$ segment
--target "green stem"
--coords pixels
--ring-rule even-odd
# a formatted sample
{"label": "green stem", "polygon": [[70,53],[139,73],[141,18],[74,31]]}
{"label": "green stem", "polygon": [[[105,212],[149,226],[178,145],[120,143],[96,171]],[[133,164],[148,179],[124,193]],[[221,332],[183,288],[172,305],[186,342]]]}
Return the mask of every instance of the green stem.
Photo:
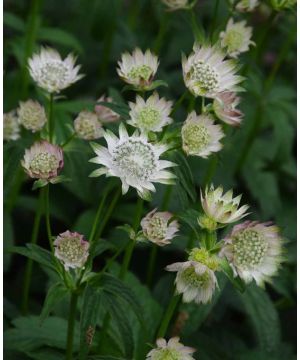
{"label": "green stem", "polygon": [[172,297],[167,309],[166,308],[165,314],[161,323],[160,327],[158,331],[157,338],[164,338],[168,329],[170,322],[172,318],[179,303],[180,303],[181,297],[180,295],[174,295]]}
{"label": "green stem", "polygon": [[[33,261],[32,259],[27,259],[26,267],[25,270],[23,286],[22,305],[22,311],[23,315],[26,315],[28,311],[28,303],[29,295],[31,280]],[[38,205],[34,220],[33,228],[32,233],[30,244],[36,244],[37,242],[38,235],[40,226],[40,222],[43,208],[43,191],[44,190],[40,189],[39,194]]]}
{"label": "green stem", "polygon": [[[135,244],[135,240],[129,240],[129,242],[126,248],[124,257],[122,265],[120,271],[119,275],[120,279],[124,279],[128,270],[129,266],[132,256]],[[133,221],[133,225],[132,226],[135,232],[137,231],[141,217],[143,210],[143,200],[140,198],[138,198],[136,206],[135,216]]]}
{"label": "green stem", "polygon": [[76,134],[75,132],[60,146],[63,148],[65,147],[75,138]]}
{"label": "green stem", "polygon": [[52,236],[50,218],[50,209],[49,196],[50,186],[48,183],[45,188],[45,208],[46,226],[48,239],[51,251],[53,252],[54,248],[53,247]]}
{"label": "green stem", "polygon": [[149,260],[147,272],[147,284],[149,288],[151,287],[153,278],[155,264],[156,262],[158,248],[156,244],[152,244],[152,246]]}
{"label": "green stem", "polygon": [[32,55],[36,38],[39,25],[39,11],[41,3],[41,0],[31,0],[30,12],[27,21],[27,25],[25,39],[23,66],[21,72],[20,84],[21,94],[20,98],[23,99],[27,98],[28,93],[29,75],[27,66],[28,64],[28,58]]}
{"label": "green stem", "polygon": [[54,100],[54,96],[51,92],[49,99],[49,103],[48,118],[48,123],[49,141],[51,143],[53,143],[54,130],[55,126],[53,114],[53,106]]}
{"label": "green stem", "polygon": [[211,21],[210,36],[211,41],[213,41],[213,35],[215,28],[215,27],[217,20],[219,5],[220,4],[220,0],[216,0],[215,3],[213,18],[212,23]]}
{"label": "green stem", "polygon": [[199,26],[194,9],[190,9],[189,11],[190,17],[190,24],[192,28],[193,34],[196,42],[202,43],[204,40],[205,36],[204,29],[200,26]]}
{"label": "green stem", "polygon": [[102,210],[104,206],[104,204],[106,200],[108,192],[108,189],[106,189],[99,204],[94,221],[92,227],[91,233],[90,234],[89,239],[90,245],[94,240],[95,236],[99,221]]}
{"label": "green stem", "polygon": [[158,34],[155,40],[153,48],[156,53],[158,54],[160,51],[164,42],[164,39],[168,30],[169,24],[170,14],[165,11],[163,15],[160,20],[160,25]]}
{"label": "green stem", "polygon": [[68,325],[67,337],[66,352],[66,360],[72,360],[73,356],[73,347],[74,331],[76,315],[77,305],[78,296],[77,293],[73,292],[72,291],[71,295],[69,312]]}
{"label": "green stem", "polygon": [[205,176],[204,183],[204,187],[208,186],[211,182],[215,173],[215,172],[217,168],[218,162],[218,158],[216,155],[212,155],[212,156],[209,163],[206,175]]}

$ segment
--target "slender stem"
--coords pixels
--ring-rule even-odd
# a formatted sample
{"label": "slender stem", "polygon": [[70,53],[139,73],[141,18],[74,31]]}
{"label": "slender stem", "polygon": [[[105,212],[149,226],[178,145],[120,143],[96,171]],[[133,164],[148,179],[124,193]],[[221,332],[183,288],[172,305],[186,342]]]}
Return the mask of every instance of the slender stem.
{"label": "slender stem", "polygon": [[196,15],[193,8],[189,10],[190,18],[190,24],[192,28],[193,34],[196,42],[202,43],[205,37],[204,29],[199,24],[197,20]]}
{"label": "slender stem", "polygon": [[205,174],[204,185],[205,187],[209,185],[209,184],[212,180],[214,175],[217,168],[218,161],[218,157],[216,155],[212,155],[212,156],[209,163],[206,175]]}
{"label": "slender stem", "polygon": [[[130,240],[126,248],[126,249],[122,265],[120,271],[119,275],[120,279],[124,279],[128,270],[131,259],[133,252],[135,244],[135,240]],[[143,200],[140,198],[138,198],[136,206],[135,216],[134,217],[133,224],[133,228],[136,233],[139,224],[143,209]]]}
{"label": "slender stem", "polygon": [[53,247],[52,236],[50,218],[50,208],[49,197],[49,193],[50,187],[48,183],[45,188],[45,208],[46,226],[48,239],[51,250],[53,253],[54,248]]}
{"label": "slender stem", "polygon": [[76,315],[77,303],[78,297],[77,293],[73,292],[72,291],[71,295],[69,312],[68,325],[67,339],[66,350],[66,360],[72,360],[73,356],[73,346],[74,330]]}
{"label": "slender stem", "polygon": [[215,28],[215,26],[217,22],[218,10],[219,8],[220,0],[216,0],[215,3],[214,11],[213,15],[213,19],[211,23],[210,34],[211,42],[213,39],[213,35]]}
{"label": "slender stem", "polygon": [[89,242],[92,243],[95,237],[95,235],[98,225],[101,213],[104,206],[104,204],[106,200],[108,191],[106,189],[99,204],[94,221],[93,223],[91,232],[89,238]]}
{"label": "slender stem", "polygon": [[147,283],[148,287],[151,287],[153,278],[154,269],[156,261],[158,248],[156,244],[152,244],[148,266],[147,273]]}
{"label": "slender stem", "polygon": [[169,25],[170,15],[166,10],[160,20],[160,25],[158,34],[155,40],[153,48],[156,53],[159,53],[163,45],[165,36],[168,30]]}
{"label": "slender stem", "polygon": [[170,116],[173,116],[180,106],[185,98],[188,94],[188,93],[187,89],[176,102],[174,106]]}
{"label": "slender stem", "polygon": [[49,99],[49,103],[48,118],[48,123],[49,141],[51,143],[53,143],[54,129],[55,126],[53,114],[53,108],[54,96],[51,92]]}
{"label": "slender stem", "polygon": [[21,95],[20,98],[24,100],[27,96],[28,92],[29,76],[27,66],[28,62],[27,61],[30,56],[31,56],[33,51],[37,33],[39,25],[39,11],[41,3],[41,0],[31,0],[30,12],[27,21],[27,25],[25,39],[23,66],[21,71],[20,84]]}
{"label": "slender stem", "polygon": [[168,307],[165,312],[165,314],[161,323],[160,327],[158,331],[157,338],[164,338],[168,329],[169,325],[170,322],[181,299],[181,296],[179,295],[174,295],[169,303]]}
{"label": "slender stem", "polygon": [[74,138],[76,135],[75,131],[61,146],[63,148],[67,146]]}
{"label": "slender stem", "polygon": [[[26,267],[25,270],[23,286],[22,305],[22,312],[25,316],[26,315],[28,311],[28,303],[29,295],[31,280],[33,261],[32,259],[27,259]],[[43,189],[40,189],[37,210],[35,215],[33,227],[30,244],[36,244],[37,242],[38,234],[40,226],[40,222],[43,208]]]}

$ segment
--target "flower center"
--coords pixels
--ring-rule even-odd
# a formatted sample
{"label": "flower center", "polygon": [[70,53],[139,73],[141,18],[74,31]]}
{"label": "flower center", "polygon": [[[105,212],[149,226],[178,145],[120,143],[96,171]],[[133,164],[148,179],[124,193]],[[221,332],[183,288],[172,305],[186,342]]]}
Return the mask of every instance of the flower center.
{"label": "flower center", "polygon": [[202,287],[206,286],[210,279],[210,277],[208,271],[206,271],[203,273],[201,275],[196,273],[194,267],[192,266],[183,271],[182,273],[182,277],[184,281],[195,287]]}
{"label": "flower center", "polygon": [[70,262],[77,262],[81,260],[85,254],[86,251],[82,245],[80,239],[70,237],[72,238],[65,238],[59,243],[58,248],[61,253]]}
{"label": "flower center", "polygon": [[59,162],[55,155],[47,153],[40,153],[36,155],[35,155],[31,162],[30,163],[30,168],[33,173],[47,175],[51,172],[56,170],[59,166]]}
{"label": "flower center", "polygon": [[247,268],[252,267],[259,265],[262,261],[265,255],[268,248],[268,245],[264,238],[260,233],[253,229],[246,229],[236,235],[233,239],[233,250],[235,258],[235,262],[239,265]]}
{"label": "flower center", "polygon": [[150,221],[149,224],[149,228],[147,229],[147,233],[150,238],[161,239],[162,241],[165,237],[167,229],[167,222],[166,220],[161,218],[159,215],[154,215]]}
{"label": "flower center", "polygon": [[140,66],[132,67],[128,74],[129,77],[135,79],[141,78],[142,79],[148,81],[151,76],[153,71],[152,70],[150,66],[146,65],[142,65]]}
{"label": "flower center", "polygon": [[64,84],[67,78],[68,73],[68,69],[64,63],[60,61],[52,61],[47,63],[45,63],[42,68],[41,66],[40,73],[40,78],[42,82],[45,82],[48,87],[55,88]]}
{"label": "flower center", "polygon": [[198,152],[206,148],[210,141],[210,135],[207,128],[203,125],[201,124],[191,123],[187,123],[183,126],[182,130],[182,134],[184,145],[185,146],[192,152]]}
{"label": "flower center", "polygon": [[203,248],[204,249],[197,248],[193,248],[189,255],[189,260],[198,262],[205,265],[212,270],[214,270],[215,271],[218,267],[218,262],[216,258],[216,257],[211,256],[207,250]]}
{"label": "flower center", "polygon": [[138,119],[139,125],[143,128],[147,130],[150,130],[154,128],[160,121],[160,112],[157,110],[153,108],[149,107],[145,107],[139,112]]}
{"label": "flower center", "polygon": [[198,90],[198,95],[205,95],[206,93],[214,91],[218,87],[219,81],[219,76],[217,72],[208,64],[206,64],[202,61],[197,61],[199,62],[194,63],[193,67],[191,68],[190,75],[195,82],[195,84]]}
{"label": "flower center", "polygon": [[242,32],[235,29],[231,29],[227,31],[224,38],[224,42],[226,45],[229,51],[232,51],[237,50],[241,48],[244,42],[244,38]]}
{"label": "flower center", "polygon": [[170,349],[166,348],[164,349],[160,349],[154,356],[153,360],[178,360],[182,359],[182,355],[175,349]]}
{"label": "flower center", "polygon": [[113,161],[114,163],[122,173],[124,177],[132,178],[140,182],[141,181],[150,179],[152,175],[157,169],[157,158],[155,154],[151,145],[140,141],[132,139],[128,139],[126,142],[119,145],[114,149],[113,154]]}

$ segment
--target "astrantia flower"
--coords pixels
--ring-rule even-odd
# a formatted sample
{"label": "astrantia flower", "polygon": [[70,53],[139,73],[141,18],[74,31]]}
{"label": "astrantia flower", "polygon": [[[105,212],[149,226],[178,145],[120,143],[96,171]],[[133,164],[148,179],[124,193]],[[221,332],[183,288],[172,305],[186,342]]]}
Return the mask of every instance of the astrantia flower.
{"label": "astrantia flower", "polygon": [[236,6],[236,8],[238,11],[245,12],[250,12],[254,10],[259,4],[259,0],[240,0]]}
{"label": "astrantia flower", "polygon": [[129,105],[131,110],[129,114],[131,118],[128,122],[131,125],[138,128],[143,131],[148,132],[150,131],[157,132],[161,131],[163,127],[171,123],[172,119],[170,118],[170,114],[172,105],[172,101],[167,101],[163,98],[159,98],[158,94],[154,92],[146,101],[140,96],[136,96],[136,103],[129,102]]}
{"label": "astrantia flower", "polygon": [[91,140],[100,138],[103,134],[103,130],[101,124],[98,119],[97,115],[95,113],[88,111],[81,111],[77,117],[74,121],[74,126],[76,133],[77,134],[79,138],[81,138],[85,140]]}
{"label": "astrantia flower", "polygon": [[12,112],[6,113],[3,116],[3,138],[5,141],[16,140],[20,138],[20,128],[17,116],[16,117],[15,111],[10,111]]}
{"label": "astrantia flower", "polygon": [[83,75],[78,75],[78,72],[81,66],[75,66],[76,58],[70,53],[63,61],[60,55],[56,50],[49,48],[41,48],[40,53],[34,54],[30,60],[29,58],[29,71],[31,76],[38,86],[50,93],[58,93],[83,77]]}
{"label": "astrantia flower", "polygon": [[214,99],[213,104],[213,109],[216,115],[219,119],[232,126],[239,126],[243,118],[243,114],[240,110],[236,108],[240,102],[240,98],[236,96],[236,94],[232,92],[223,92],[218,94],[216,98]]}
{"label": "astrantia flower", "polygon": [[168,184],[173,183],[174,175],[165,169],[176,165],[170,161],[160,160],[160,155],[168,149],[167,145],[159,144],[152,144],[147,141],[146,135],[136,132],[131,136],[129,136],[125,127],[122,123],[119,128],[119,138],[108,130],[104,132],[104,137],[107,143],[108,147],[106,148],[95,143],[92,146],[97,156],[89,161],[103,165],[103,167],[93,172],[90,176],[98,176],[105,174],[108,176],[115,176],[120,178],[122,182],[122,191],[124,195],[127,192],[130,186],[135,187],[142,198],[148,198],[150,191],[155,191],[154,183],[159,183]]}
{"label": "astrantia flower", "polygon": [[221,254],[225,255],[232,267],[236,275],[238,275],[247,283],[251,282],[254,279],[258,285],[262,286],[265,281],[270,281],[270,278],[276,274],[278,270],[280,262],[283,260],[282,251],[282,239],[279,234],[279,228],[269,223],[261,223],[254,221],[247,221],[234,227],[232,231],[224,240],[225,244],[221,252]]}
{"label": "astrantia flower", "polygon": [[[97,104],[94,109],[96,114],[97,114],[98,118],[101,123],[108,123],[118,121],[120,117],[120,115],[114,112],[114,111],[107,107],[103,105]],[[111,103],[113,102],[112,98],[104,96],[103,94],[97,101],[98,102],[106,102]]]}
{"label": "astrantia flower", "polygon": [[28,130],[30,130],[33,132],[40,131],[43,127],[47,121],[47,118],[46,113],[44,107],[40,105],[37,101],[29,100],[25,102],[20,102],[19,107],[17,112],[18,114],[18,119],[21,124]]}
{"label": "astrantia flower", "polygon": [[62,168],[64,163],[63,160],[63,153],[62,149],[58,146],[50,144],[46,141],[41,141],[33,144],[30,149],[26,149],[25,152],[24,158],[21,163],[25,171],[31,178],[42,179],[48,180],[57,176],[59,172]]}
{"label": "astrantia flower", "polygon": [[213,98],[219,93],[225,91],[241,91],[242,89],[237,85],[244,79],[240,76],[236,75],[237,69],[237,63],[233,60],[224,60],[225,56],[224,52],[216,46],[204,46],[200,47],[199,45],[195,44],[192,52],[188,58],[184,56],[182,61],[184,81],[186,86],[194,96],[199,96]]}
{"label": "astrantia flower", "polygon": [[157,212],[155,208],[142,219],[141,224],[144,236],[150,241],[160,246],[163,246],[171,243],[171,239],[175,236],[178,231],[179,227],[178,222],[175,220],[170,221],[173,215],[168,212]]}
{"label": "astrantia flower", "polygon": [[202,303],[206,303],[210,301],[215,290],[217,284],[217,280],[214,271],[212,270],[206,265],[197,261],[189,261],[184,262],[172,264],[166,267],[166,270],[171,271],[177,272],[175,282],[177,291],[179,294],[183,294],[183,302],[190,302],[194,301],[199,304]]}
{"label": "astrantia flower", "polygon": [[227,53],[230,57],[236,58],[240,53],[248,51],[250,45],[256,45],[251,39],[252,33],[252,28],[246,26],[246,21],[242,21],[234,23],[232,18],[227,22],[226,30],[220,33],[221,46],[226,49]]}
{"label": "astrantia flower", "polygon": [[193,360],[195,359],[191,356],[196,350],[190,347],[187,347],[180,343],[178,337],[172,337],[168,342],[162,338],[157,339],[156,344],[157,348],[151,350],[147,355],[146,360]]}
{"label": "astrantia flower", "polygon": [[[241,194],[233,199],[233,191],[231,190],[223,194],[223,189],[221,186],[215,189],[212,184],[209,189],[207,186],[203,195],[201,191],[201,199],[202,207],[207,217],[211,220],[211,224],[212,228],[209,230],[214,230],[217,226],[217,224],[227,224],[235,222],[248,215],[247,211],[249,207],[248,205],[244,205],[239,208],[239,204],[241,199]],[[208,221],[204,218],[200,216],[199,222],[201,226],[206,227],[204,221]]]}
{"label": "astrantia flower", "polygon": [[188,116],[181,130],[183,151],[190,155],[194,155],[206,158],[213,152],[217,152],[223,147],[219,140],[223,138],[224,134],[220,125],[215,125],[212,119],[209,115],[201,115],[197,116],[196,112],[192,111]]}
{"label": "astrantia flower", "polygon": [[83,235],[79,234],[80,233],[67,231],[62,233],[58,236],[54,242],[55,250],[54,255],[62,262],[64,266],[67,271],[71,268],[82,268],[86,262],[88,258],[89,254],[89,242],[85,241]]}
{"label": "astrantia flower", "polygon": [[162,1],[168,8],[168,10],[173,11],[181,9],[191,9],[195,4],[197,0],[192,1],[186,0],[162,0]]}
{"label": "astrantia flower", "polygon": [[136,87],[141,89],[146,88],[151,84],[154,77],[157,71],[159,63],[156,55],[152,54],[150,50],[146,51],[144,55],[140,48],[136,48],[132,54],[126,53],[122,54],[121,61],[118,62],[119,67],[117,70],[118,74],[123,81]]}

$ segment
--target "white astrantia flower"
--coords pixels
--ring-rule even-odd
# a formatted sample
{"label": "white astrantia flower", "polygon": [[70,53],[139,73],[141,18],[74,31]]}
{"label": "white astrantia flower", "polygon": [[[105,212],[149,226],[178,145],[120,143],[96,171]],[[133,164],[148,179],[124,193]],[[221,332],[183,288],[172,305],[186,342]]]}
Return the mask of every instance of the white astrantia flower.
{"label": "white astrantia flower", "polygon": [[132,55],[127,52],[122,54],[121,59],[118,63],[119,67],[117,70],[118,74],[122,80],[129,84],[133,85],[139,89],[143,89],[147,88],[151,84],[156,73],[159,65],[158,57],[152,53],[149,49],[144,54],[138,47],[133,51]]}
{"label": "white astrantia flower", "polygon": [[242,21],[234,23],[233,18],[230,18],[228,22],[225,31],[220,32],[221,46],[222,48],[226,49],[227,53],[230,57],[237,58],[240,53],[245,52],[249,50],[250,45],[256,45],[252,40],[251,42],[252,32],[252,28],[246,25],[246,21]]}
{"label": "white astrantia flower", "polygon": [[57,176],[60,171],[63,167],[64,163],[63,158],[63,153],[62,149],[58,146],[51,144],[46,141],[40,141],[34,143],[30,148],[25,150],[25,154],[21,164],[25,171],[31,178],[49,180]]}
{"label": "white astrantia flower", "polygon": [[148,131],[156,132],[160,132],[164,126],[169,125],[173,121],[170,116],[172,108],[172,101],[167,101],[163,98],[159,98],[158,94],[154,93],[145,101],[142,97],[138,95],[135,103],[130,102],[129,105],[131,110],[129,114],[130,116],[129,124],[140,129],[141,131],[150,132]]}
{"label": "white astrantia flower", "polygon": [[220,151],[222,147],[220,140],[225,136],[220,125],[216,125],[210,115],[206,114],[201,115],[197,116],[196,112],[194,111],[190,113],[185,121],[181,130],[182,142],[182,146],[184,151],[189,155],[194,155],[206,158],[212,153]]}
{"label": "white astrantia flower", "polygon": [[3,114],[3,138],[5,141],[16,140],[20,138],[20,128],[18,119],[16,115],[15,111],[10,111],[10,112]]}
{"label": "white astrantia flower", "polygon": [[235,222],[248,215],[249,214],[245,212],[249,209],[249,205],[244,205],[239,208],[240,201],[242,195],[233,198],[233,191],[231,190],[223,194],[223,189],[221,186],[215,189],[213,185],[206,188],[204,194],[201,191],[201,199],[202,207],[206,216],[201,216],[199,219],[199,225],[205,228],[209,228],[209,230],[215,230],[219,224],[223,225]]}
{"label": "white astrantia flower", "polygon": [[252,12],[259,4],[260,3],[259,0],[241,0],[237,3],[236,8],[237,10],[243,12]]}
{"label": "white astrantia flower", "polygon": [[19,107],[17,111],[19,123],[24,126],[27,130],[31,130],[33,132],[40,131],[44,126],[47,121],[47,118],[46,113],[44,107],[37,102],[38,101],[29,100],[25,102],[20,102]]}
{"label": "white astrantia flower", "polygon": [[[94,110],[98,117],[98,120],[102,123],[109,123],[118,121],[120,119],[120,115],[115,112],[111,109],[103,105],[99,104],[97,104],[94,109]],[[96,101],[99,102],[105,102],[112,103],[113,101],[113,99],[104,95],[103,95]]]}
{"label": "white astrantia flower", "polygon": [[136,188],[139,195],[143,198],[148,199],[151,191],[156,191],[153,183],[174,184],[175,175],[165,169],[175,166],[172,162],[160,159],[160,155],[168,150],[168,146],[163,144],[153,144],[148,141],[145,134],[141,134],[137,131],[130,137],[124,125],[120,123],[119,132],[119,138],[110,131],[105,131],[103,135],[107,143],[107,148],[94,143],[91,144],[97,156],[89,161],[103,166],[99,169],[95,170],[90,176],[98,176],[102,175],[119,177],[122,183],[122,193],[125,194],[128,190],[130,186]]}
{"label": "white astrantia flower", "polygon": [[151,350],[146,356],[146,360],[194,360],[192,355],[196,350],[193,348],[184,346],[180,341],[179,337],[173,337],[167,341],[162,338],[157,339],[156,342],[157,348]]}
{"label": "white astrantia flower", "polygon": [[67,272],[71,268],[82,268],[86,262],[88,258],[89,254],[89,242],[85,241],[83,235],[79,234],[80,233],[67,231],[66,232],[59,234],[54,242],[55,249],[54,253],[55,257],[59,259],[63,264]]}
{"label": "white astrantia flower", "polygon": [[58,52],[51,48],[41,48],[40,52],[33,55],[29,60],[29,71],[31,76],[38,86],[50,93],[58,93],[83,77],[84,76],[78,74],[80,67],[79,65],[75,66],[76,59],[71,53],[63,60]]}
{"label": "white astrantia flower", "polygon": [[163,4],[166,5],[169,11],[174,11],[182,9],[190,9],[194,6],[197,1],[198,0],[189,1],[191,0],[162,0]]}
{"label": "white astrantia flower", "polygon": [[179,223],[175,220],[170,221],[173,216],[170,212],[159,212],[155,209],[150,212],[142,219],[141,224],[144,236],[150,241],[160,246],[164,246],[170,244],[171,242],[170,240],[174,238],[179,229]]}
{"label": "white astrantia flower", "polygon": [[242,91],[243,89],[239,85],[244,78],[236,74],[238,67],[236,60],[226,60],[224,59],[226,55],[217,45],[211,46],[206,45],[200,46],[196,43],[193,48],[193,52],[187,58],[183,56],[182,62],[184,81],[186,86],[194,96],[199,96],[213,98],[219,93],[225,91]]}
{"label": "white astrantia flower", "polygon": [[85,110],[80,112],[74,121],[74,126],[77,136],[82,139],[87,140],[92,140],[100,138],[103,134],[103,129],[101,124],[98,119],[98,117],[95,112],[87,111]]}
{"label": "white astrantia flower", "polygon": [[224,122],[232,126],[239,126],[243,118],[243,114],[240,110],[236,108],[240,102],[240,97],[236,96],[236,94],[232,92],[223,92],[218,94],[216,98],[214,99],[213,104],[213,109],[217,117]]}
{"label": "white astrantia flower", "polygon": [[276,275],[280,264],[283,260],[283,248],[282,250],[283,241],[279,233],[279,228],[271,223],[260,223],[256,221],[247,221],[243,223],[236,225],[228,236],[224,240],[224,245],[220,253],[221,257],[223,254],[228,260],[236,275],[239,275],[247,284],[254,279],[259,286],[263,286],[264,282],[270,281],[272,276]]}
{"label": "white astrantia flower", "polygon": [[165,268],[169,271],[177,272],[176,279],[175,278],[176,289],[178,293],[183,295],[183,302],[189,303],[193,301],[198,304],[203,303],[203,304],[208,303],[211,299],[214,293],[217,284],[217,280],[214,271],[212,270],[206,265],[197,261],[190,261],[175,263],[170,265]]}

